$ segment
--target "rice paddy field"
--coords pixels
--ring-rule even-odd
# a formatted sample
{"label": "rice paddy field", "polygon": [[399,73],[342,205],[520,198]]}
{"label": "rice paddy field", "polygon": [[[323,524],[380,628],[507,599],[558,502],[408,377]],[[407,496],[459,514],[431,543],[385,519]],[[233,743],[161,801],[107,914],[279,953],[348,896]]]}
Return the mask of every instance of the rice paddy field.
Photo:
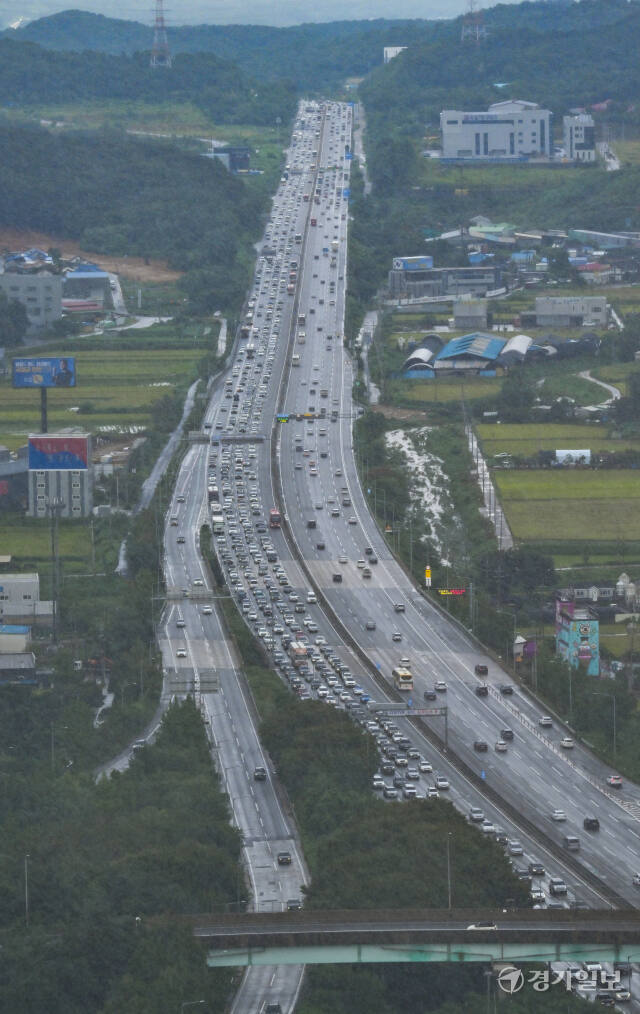
{"label": "rice paddy field", "polygon": [[605,471],[560,469],[556,471],[550,470],[508,471],[494,472],[494,480],[510,526],[516,539],[527,541],[565,540],[583,542],[609,540],[640,540],[640,470],[611,470]]}
{"label": "rice paddy field", "polygon": [[503,424],[479,425],[477,431],[483,452],[488,459],[497,454],[507,454],[524,457],[530,457],[543,450],[576,449],[589,449],[594,452],[603,451],[620,451],[628,449],[640,449],[640,439],[619,438],[614,428],[603,424]]}
{"label": "rice paddy field", "polygon": [[[196,376],[196,365],[202,356],[202,349],[187,348],[181,349],[143,349],[75,351],[77,387],[72,389],[53,389],[48,392],[49,431],[72,426],[85,428],[95,435],[133,436],[149,427],[153,402],[177,390],[181,393]],[[24,444],[29,433],[40,431],[40,394],[38,390],[12,389],[10,376],[0,379],[0,443],[13,449]]]}

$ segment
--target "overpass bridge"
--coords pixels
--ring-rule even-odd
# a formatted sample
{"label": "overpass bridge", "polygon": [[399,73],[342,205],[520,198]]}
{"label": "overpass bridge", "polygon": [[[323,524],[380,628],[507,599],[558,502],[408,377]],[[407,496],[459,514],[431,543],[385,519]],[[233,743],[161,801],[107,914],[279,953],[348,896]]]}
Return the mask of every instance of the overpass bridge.
{"label": "overpass bridge", "polygon": [[207,960],[209,967],[329,963],[402,962],[442,962],[521,963],[594,960],[640,962],[640,911],[576,911],[568,910],[497,911],[459,910],[307,911],[272,913],[237,913],[192,918],[194,935],[211,945]]}

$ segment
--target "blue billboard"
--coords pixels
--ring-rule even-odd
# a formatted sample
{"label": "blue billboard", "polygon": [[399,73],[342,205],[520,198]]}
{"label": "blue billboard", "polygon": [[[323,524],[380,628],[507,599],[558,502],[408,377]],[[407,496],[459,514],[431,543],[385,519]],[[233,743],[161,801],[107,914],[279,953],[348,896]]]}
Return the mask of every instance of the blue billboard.
{"label": "blue billboard", "polygon": [[68,358],[46,357],[29,357],[13,359],[12,384],[13,388],[68,388],[76,386],[76,377],[75,360],[72,356]]}
{"label": "blue billboard", "polygon": [[433,257],[426,255],[403,257],[395,257],[393,260],[393,269],[407,271],[421,271],[433,268]]}

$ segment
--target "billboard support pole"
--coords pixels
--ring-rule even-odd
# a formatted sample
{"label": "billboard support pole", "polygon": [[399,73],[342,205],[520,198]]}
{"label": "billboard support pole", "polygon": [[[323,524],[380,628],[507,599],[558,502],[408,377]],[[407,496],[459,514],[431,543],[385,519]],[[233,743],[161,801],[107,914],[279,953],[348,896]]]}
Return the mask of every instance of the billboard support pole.
{"label": "billboard support pole", "polygon": [[41,388],[41,431],[43,434],[48,432],[47,405],[47,389],[44,387]]}

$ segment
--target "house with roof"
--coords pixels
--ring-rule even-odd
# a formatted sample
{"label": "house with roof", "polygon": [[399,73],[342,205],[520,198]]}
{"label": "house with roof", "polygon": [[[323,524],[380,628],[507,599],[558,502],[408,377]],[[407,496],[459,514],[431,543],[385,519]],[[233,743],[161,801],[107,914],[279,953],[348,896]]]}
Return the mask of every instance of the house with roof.
{"label": "house with roof", "polygon": [[62,289],[63,306],[70,301],[88,301],[97,304],[99,309],[103,308],[110,293],[110,275],[96,264],[89,262],[77,264],[74,269],[67,272],[64,278]]}

